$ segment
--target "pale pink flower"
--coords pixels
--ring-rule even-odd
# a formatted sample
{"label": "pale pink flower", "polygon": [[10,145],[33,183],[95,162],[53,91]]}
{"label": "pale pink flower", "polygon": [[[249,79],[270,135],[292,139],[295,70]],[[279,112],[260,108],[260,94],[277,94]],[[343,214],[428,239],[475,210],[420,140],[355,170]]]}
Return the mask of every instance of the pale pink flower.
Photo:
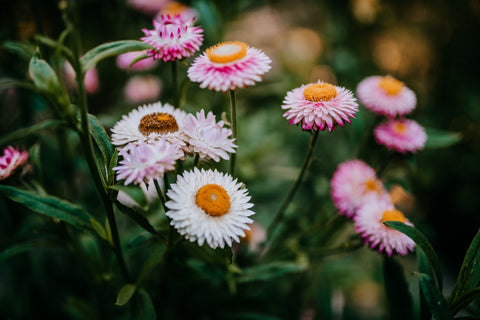
{"label": "pale pink flower", "polygon": [[131,103],[138,104],[155,101],[159,98],[162,90],[162,84],[161,80],[157,77],[152,75],[138,75],[130,78],[127,82],[124,91],[126,99]]}
{"label": "pale pink flower", "polygon": [[184,20],[181,15],[176,15],[172,16],[168,15],[161,15],[161,19],[157,20],[153,20],[154,30],[142,29],[146,37],[141,38],[142,41],[151,45],[156,49],[148,49],[148,54],[155,59],[161,59],[165,62],[179,60],[189,57],[198,51],[203,42],[203,29],[197,26],[193,26],[194,18],[188,20]]}
{"label": "pale pink flower", "polygon": [[[85,74],[84,78],[84,82],[85,88],[88,94],[93,94],[97,93],[100,87],[98,73],[96,69],[97,68],[93,68],[88,70]],[[76,75],[75,71],[71,65],[67,60],[63,65],[63,75],[65,79],[66,88],[72,91],[77,91]]]}
{"label": "pale pink flower", "polygon": [[337,168],[331,180],[331,194],[335,207],[339,210],[340,214],[344,215],[350,218],[354,217],[359,207],[367,201],[371,201],[374,198],[389,199],[389,196],[382,182],[378,179],[374,170],[364,162],[357,159],[342,162]]}
{"label": "pale pink flower", "polygon": [[196,117],[191,114],[189,114],[185,120],[185,132],[189,146],[189,151],[199,155],[200,159],[212,159],[217,162],[219,162],[221,158],[225,160],[229,160],[229,156],[227,152],[231,153],[235,152],[236,145],[234,143],[234,139],[230,139],[232,132],[229,128],[224,128],[224,122],[222,121],[216,122],[216,116],[211,112],[209,112],[206,117],[203,109],[199,112],[197,112]]}
{"label": "pale pink flower", "polygon": [[12,175],[15,170],[24,165],[27,160],[28,156],[28,151],[21,151],[17,148],[11,147],[13,146],[9,146],[3,150],[3,154],[0,158],[0,180],[3,180],[7,178]]}
{"label": "pale pink flower", "polygon": [[146,183],[154,179],[162,178],[167,171],[174,170],[175,166],[176,160],[180,159],[183,155],[178,145],[169,143],[164,139],[146,143],[142,142],[136,145],[130,145],[126,148],[120,150],[119,155],[124,158],[118,162],[120,165],[113,168],[117,173],[117,179],[121,180],[125,179],[124,184],[127,185],[131,183],[137,184]]}
{"label": "pale pink flower", "polygon": [[350,117],[355,119],[355,114],[358,110],[358,105],[351,91],[345,88],[320,81],[315,83],[303,85],[288,92],[283,102],[282,109],[288,109],[283,115],[289,122],[289,124],[301,124],[303,130],[324,131],[327,127],[330,133],[339,125],[343,127],[347,123],[351,123]]}
{"label": "pale pink flower", "polygon": [[211,90],[224,92],[255,85],[255,83],[261,81],[263,74],[269,70],[271,61],[261,50],[248,46],[244,43],[239,41],[230,41],[217,44],[209,48],[202,54],[196,58],[188,70],[188,76],[192,82],[199,82],[201,88],[207,88]]}
{"label": "pale pink flower", "polygon": [[135,9],[143,13],[150,15],[154,15],[167,5],[172,0],[128,0],[128,4]]}
{"label": "pale pink flower", "polygon": [[250,230],[245,230],[245,237],[242,239],[247,242],[249,250],[253,252],[258,252],[260,248],[260,246],[267,238],[267,232],[265,228],[263,225],[257,222],[253,222],[251,226],[250,225]]}
{"label": "pale pink flower", "polygon": [[150,57],[140,60],[136,62],[132,65],[131,64],[134,60],[140,56],[147,54],[147,50],[137,52],[139,51],[128,52],[118,55],[116,59],[116,64],[120,69],[127,70],[144,71],[153,69],[159,62]]}
{"label": "pale pink flower", "polygon": [[161,19],[161,15],[166,15],[168,14],[172,16],[177,14],[181,15],[184,21],[187,21],[197,16],[197,11],[192,8],[181,3],[176,1],[171,1],[168,3],[157,13],[156,18],[157,20]]}
{"label": "pale pink flower", "polygon": [[390,151],[392,149],[401,153],[411,152],[415,152],[423,148],[427,140],[427,135],[423,127],[413,120],[403,118],[401,119],[391,119],[387,122],[379,125],[374,129],[375,138],[378,143],[386,146]]}
{"label": "pale pink flower", "polygon": [[393,254],[406,255],[409,251],[413,251],[415,247],[415,242],[403,233],[388,227],[382,222],[387,221],[400,221],[410,226],[414,225],[399,211],[398,211],[390,201],[370,201],[361,206],[354,218],[354,224],[356,232],[359,233],[367,245],[372,249],[377,249],[380,253],[385,252],[388,256],[392,256]]}
{"label": "pale pink flower", "polygon": [[390,76],[370,76],[360,82],[357,87],[357,95],[360,102],[368,109],[378,114],[385,115],[391,117],[404,115],[409,113],[416,107],[416,97],[414,92],[398,80]]}

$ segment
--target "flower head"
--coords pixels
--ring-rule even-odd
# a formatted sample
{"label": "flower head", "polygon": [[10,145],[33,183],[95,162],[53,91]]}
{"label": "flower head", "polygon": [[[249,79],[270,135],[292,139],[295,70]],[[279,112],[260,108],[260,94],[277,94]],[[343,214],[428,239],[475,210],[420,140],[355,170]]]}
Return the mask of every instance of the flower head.
{"label": "flower head", "polygon": [[333,131],[337,125],[344,126],[344,122],[351,123],[350,118],[355,118],[355,114],[358,110],[358,105],[351,91],[342,87],[332,85],[319,80],[317,83],[303,85],[288,92],[283,102],[282,109],[288,109],[283,115],[292,124],[297,124],[301,123],[303,130],[307,130],[322,131],[328,128],[329,132]]}
{"label": "flower head", "polygon": [[143,141],[148,142],[159,140],[165,137],[168,142],[182,146],[185,146],[184,121],[187,113],[168,104],[163,105],[159,102],[142,106],[131,111],[128,115],[124,115],[121,120],[116,123],[112,129],[112,144],[123,147],[130,143],[136,144]]}
{"label": "flower head", "polygon": [[401,119],[391,119],[387,122],[377,126],[374,131],[375,138],[378,143],[386,146],[389,150],[393,149],[401,153],[411,152],[415,152],[423,148],[427,140],[427,136],[423,127],[413,120],[403,118]]}
{"label": "flower head", "polygon": [[378,114],[385,115],[391,117],[404,115],[409,113],[416,107],[416,97],[414,92],[398,80],[390,76],[372,76],[366,78],[359,83],[357,87],[357,95],[360,101],[365,107]]}
{"label": "flower head", "polygon": [[351,218],[355,215],[359,207],[367,201],[370,201],[375,198],[388,199],[390,198],[382,182],[378,179],[374,170],[361,160],[356,159],[343,162],[337,168],[331,180],[331,194],[334,204],[341,214]]}
{"label": "flower head", "polygon": [[139,52],[135,51],[131,52],[128,52],[118,55],[116,59],[116,64],[120,69],[127,70],[134,70],[139,71],[150,70],[157,65],[157,61],[150,57],[149,58],[145,58],[136,62],[132,66],[131,64],[136,58],[147,53],[147,50]]}
{"label": "flower head", "polygon": [[161,59],[165,62],[179,60],[189,57],[197,51],[198,51],[203,42],[203,29],[197,26],[193,26],[194,17],[189,20],[184,20],[181,15],[177,14],[172,16],[168,14],[166,15],[161,15],[159,20],[153,20],[154,30],[142,29],[145,35],[141,40],[146,43],[152,45],[155,49],[148,50],[148,54],[155,59]]}
{"label": "flower head", "polygon": [[196,117],[191,114],[189,114],[185,120],[185,132],[188,142],[190,151],[198,154],[201,159],[212,159],[217,162],[219,162],[221,158],[225,160],[229,160],[229,156],[227,152],[235,152],[236,145],[234,143],[234,139],[229,139],[232,133],[231,130],[223,127],[224,123],[223,121],[216,122],[214,113],[209,112],[206,117],[203,109],[199,112],[197,112]]}
{"label": "flower head", "polygon": [[168,15],[166,14],[174,15],[178,14],[181,15],[184,20],[187,21],[197,16],[197,14],[196,10],[179,2],[175,1],[171,1],[161,8],[161,9],[157,14],[156,20],[162,18],[159,16],[164,15]]}
{"label": "flower head", "polygon": [[3,154],[0,158],[0,180],[3,180],[11,176],[14,171],[23,165],[24,165],[27,160],[28,156],[28,151],[21,151],[17,148],[11,147],[13,146],[9,146],[3,150]]}
{"label": "flower head", "polygon": [[406,255],[409,251],[413,251],[415,246],[415,242],[404,234],[396,230],[390,228],[382,223],[386,221],[399,221],[411,226],[413,225],[399,210],[395,209],[392,203],[388,201],[369,201],[360,208],[354,218],[355,231],[360,234],[368,246],[373,249],[377,248],[380,253],[385,252],[390,256],[395,253],[399,255]]}
{"label": "flower head", "polygon": [[169,143],[164,139],[148,143],[141,142],[137,145],[132,145],[119,151],[119,155],[123,157],[123,160],[119,161],[120,165],[113,168],[117,173],[117,180],[125,179],[125,185],[132,183],[139,184],[163,177],[164,173],[174,169],[176,160],[180,159],[183,155],[178,145]]}
{"label": "flower head", "polygon": [[230,41],[217,44],[207,49],[203,54],[196,58],[188,70],[188,76],[192,82],[200,82],[200,87],[212,90],[225,92],[231,90],[252,86],[257,82],[261,81],[263,74],[269,70],[271,61],[261,50],[248,46],[244,43],[239,41]]}
{"label": "flower head", "polygon": [[124,89],[124,93],[126,98],[129,102],[138,104],[152,101],[156,101],[159,97],[161,93],[163,86],[161,80],[157,77],[153,75],[137,75],[130,78],[127,82]]}
{"label": "flower head", "polygon": [[176,183],[172,184],[167,193],[169,200],[165,205],[169,210],[165,213],[171,219],[171,225],[175,227],[180,234],[184,235],[186,239],[192,242],[197,242],[200,246],[205,243],[212,248],[232,246],[232,240],[240,243],[240,238],[246,236],[244,231],[250,229],[248,225],[254,221],[248,217],[255,213],[249,209],[254,205],[249,202],[250,198],[247,194],[247,190],[229,175],[221,172],[194,168],[194,171],[184,172],[183,176],[178,176]]}

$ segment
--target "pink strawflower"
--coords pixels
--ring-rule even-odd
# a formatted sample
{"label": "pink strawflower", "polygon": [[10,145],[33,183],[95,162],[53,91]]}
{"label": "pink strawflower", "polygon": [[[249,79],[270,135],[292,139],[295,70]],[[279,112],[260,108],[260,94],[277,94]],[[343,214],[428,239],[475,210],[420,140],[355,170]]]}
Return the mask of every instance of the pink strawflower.
{"label": "pink strawflower", "polygon": [[248,46],[244,43],[239,41],[229,41],[216,44],[209,48],[202,54],[196,58],[188,70],[188,76],[192,82],[200,82],[200,87],[212,90],[224,92],[255,85],[255,83],[261,81],[263,74],[269,70],[271,61],[261,50]]}
{"label": "pink strawflower", "polygon": [[377,249],[380,253],[385,252],[388,256],[392,256],[393,254],[406,255],[409,251],[413,251],[415,247],[415,242],[406,235],[383,224],[384,221],[399,221],[411,226],[413,225],[401,212],[394,208],[394,205],[389,201],[369,201],[360,207],[354,219],[355,232],[359,233],[367,245],[372,249]]}
{"label": "pink strawflower", "polygon": [[194,18],[185,21],[179,14],[173,16],[169,15],[161,15],[161,19],[157,20],[153,20],[154,30],[142,29],[145,35],[141,40],[146,43],[152,45],[155,49],[148,50],[148,54],[155,59],[161,59],[165,62],[179,60],[189,57],[198,51],[203,42],[203,29],[197,26],[193,26]]}
{"label": "pink strawflower", "polygon": [[157,64],[159,62],[150,57],[140,60],[136,62],[132,65],[130,64],[138,57],[148,53],[146,49],[145,51],[141,51],[129,52],[118,55],[116,59],[116,64],[120,69],[127,70],[144,71],[153,69]]}
{"label": "pink strawflower", "polygon": [[354,217],[359,207],[367,201],[370,201],[374,198],[389,199],[389,196],[382,182],[378,179],[374,170],[361,160],[356,159],[342,162],[337,168],[331,180],[331,194],[335,207],[339,210],[340,214],[344,215],[350,218]]}
{"label": "pink strawflower", "polygon": [[171,1],[164,6],[162,8],[157,14],[156,18],[157,20],[161,19],[161,15],[174,15],[178,14],[182,16],[183,20],[187,21],[197,16],[197,14],[196,10],[181,3],[176,1]]}
{"label": "pink strawflower", "polygon": [[318,82],[300,86],[288,92],[283,102],[282,109],[288,109],[283,115],[289,122],[289,124],[301,124],[303,130],[324,131],[327,127],[330,133],[335,129],[337,125],[344,126],[344,122],[351,123],[350,117],[355,119],[355,114],[358,110],[358,104],[351,91],[345,88],[329,84],[319,80]]}
{"label": "pink strawflower", "polygon": [[414,92],[398,80],[390,76],[370,76],[360,82],[357,87],[357,95],[359,100],[365,107],[378,114],[392,117],[404,115],[409,113],[416,107],[416,97]]}
{"label": "pink strawflower", "polygon": [[154,15],[160,10],[166,6],[172,0],[128,0],[128,4],[132,7],[141,12],[150,15]]}
{"label": "pink strawflower", "polygon": [[3,150],[3,154],[0,158],[0,180],[3,180],[7,178],[12,175],[15,170],[24,165],[27,160],[28,156],[28,151],[21,151],[17,148],[11,147],[13,146],[9,146]]}
{"label": "pink strawflower", "polygon": [[147,143],[142,142],[137,145],[132,144],[127,147],[119,151],[119,155],[123,157],[123,160],[119,161],[120,165],[113,168],[117,173],[117,179],[121,180],[125,179],[124,184],[127,185],[131,183],[137,184],[146,183],[154,179],[162,178],[166,172],[174,169],[176,160],[180,159],[183,155],[178,145],[169,143],[164,139]]}
{"label": "pink strawflower", "polygon": [[199,112],[197,112],[196,117],[191,114],[187,115],[185,122],[185,132],[189,146],[190,151],[199,155],[200,159],[212,159],[217,162],[219,162],[220,158],[228,160],[229,156],[227,152],[234,153],[237,146],[234,143],[234,139],[230,139],[232,132],[229,128],[224,128],[224,121],[215,122],[216,118],[214,114],[210,111],[206,117],[203,109]]}
{"label": "pink strawflower", "polygon": [[162,90],[162,84],[161,80],[157,77],[152,75],[138,75],[130,78],[126,84],[124,91],[126,99],[131,103],[135,104],[139,104],[148,102],[152,102],[158,100]]}
{"label": "pink strawflower", "polygon": [[[98,74],[96,68],[93,68],[88,70],[85,74],[84,78],[84,82],[85,88],[88,94],[93,94],[97,93],[100,87]],[[75,71],[71,65],[67,60],[63,66],[63,70],[62,70],[66,85],[67,89],[73,91],[77,91],[76,75]]]}
{"label": "pink strawflower", "polygon": [[387,122],[377,126],[374,131],[375,138],[378,143],[386,146],[390,150],[395,150],[401,153],[411,152],[415,152],[423,148],[427,140],[427,135],[423,127],[413,120],[403,118],[401,119],[391,119]]}

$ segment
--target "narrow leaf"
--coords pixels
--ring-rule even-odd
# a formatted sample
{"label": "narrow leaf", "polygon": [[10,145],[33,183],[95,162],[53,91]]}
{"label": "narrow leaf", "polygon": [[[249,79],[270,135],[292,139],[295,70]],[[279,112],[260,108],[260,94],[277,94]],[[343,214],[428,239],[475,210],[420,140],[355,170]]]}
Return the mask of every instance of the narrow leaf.
{"label": "narrow leaf", "polygon": [[[434,272],[424,252],[418,247],[416,251],[417,259],[418,269],[420,273],[428,274],[432,278],[434,278]],[[431,319],[431,314],[423,293],[422,290],[419,290],[420,302],[419,300],[420,314],[420,320],[427,320]]]}
{"label": "narrow leaf", "polygon": [[438,257],[436,253],[427,238],[419,231],[415,228],[398,221],[385,221],[384,224],[389,227],[403,233],[409,237],[422,249],[435,273],[438,284],[439,289],[442,290],[443,284],[441,267],[439,261]]}
{"label": "narrow leaf", "polygon": [[384,271],[384,279],[386,294],[388,302],[390,317],[391,320],[413,319],[413,307],[412,298],[409,291],[407,281],[405,280],[403,268],[394,258],[389,257],[385,257],[383,265]]}
{"label": "narrow leaf", "polygon": [[2,42],[2,46],[9,51],[18,55],[27,61],[32,57],[35,52],[35,47],[31,44],[12,41],[7,41],[3,43]]}
{"label": "narrow leaf", "polygon": [[462,139],[462,135],[457,132],[452,132],[444,131],[436,129],[429,128],[425,128],[426,133],[428,137],[424,148],[437,148],[448,147],[453,145],[457,143]]}
{"label": "narrow leaf", "polygon": [[255,266],[243,269],[242,275],[238,278],[238,282],[242,283],[258,281],[264,281],[274,279],[284,275],[301,272],[306,269],[306,265],[302,263],[291,262],[285,261],[277,261],[271,263]]}
{"label": "narrow leaf", "polygon": [[452,313],[454,315],[467,306],[472,302],[476,300],[480,300],[480,287],[471,290],[458,297],[453,305],[451,305]]}
{"label": "narrow leaf", "polygon": [[140,320],[153,320],[157,319],[155,308],[152,301],[150,296],[146,290],[140,289],[134,301],[135,302],[134,309],[135,319]]}
{"label": "narrow leaf", "polygon": [[146,196],[144,192],[140,186],[127,186],[119,184],[117,184],[109,187],[109,188],[117,191],[121,191],[125,193],[139,205],[141,209],[145,211],[148,210],[148,201]]}
{"label": "narrow leaf", "polygon": [[114,149],[110,141],[110,139],[103,126],[98,119],[94,115],[90,114],[88,115],[90,126],[90,132],[96,144],[100,150],[102,154],[104,160],[107,165],[109,163]]}
{"label": "narrow leaf", "polygon": [[47,120],[43,122],[29,127],[21,128],[0,138],[0,146],[3,145],[10,144],[15,141],[21,140],[33,135],[37,135],[40,132],[52,128],[56,128],[64,126],[66,124],[62,121],[56,120]]}
{"label": "narrow leaf", "polygon": [[118,41],[105,43],[98,46],[90,50],[84,54],[81,58],[82,70],[85,72],[95,67],[97,63],[104,59],[124,53],[134,51],[140,51],[148,49],[152,49],[152,46],[143,42],[139,41],[131,40],[124,40],[122,41]]}
{"label": "narrow leaf", "polygon": [[435,283],[429,275],[421,273],[412,273],[419,278],[420,284],[421,289],[432,314],[433,319],[440,320],[451,320],[451,312],[448,306],[446,301],[441,292],[435,284]]}
{"label": "narrow leaf", "polygon": [[156,234],[156,230],[155,229],[150,223],[146,217],[134,210],[122,204],[116,200],[115,199],[115,204],[120,211],[129,217],[133,220],[141,227],[150,233],[155,234]]}
{"label": "narrow leaf", "polygon": [[93,230],[103,239],[108,241],[108,239],[106,231],[102,224],[100,223],[96,220],[92,218],[90,220]]}
{"label": "narrow leaf", "polygon": [[36,248],[45,246],[45,242],[43,241],[34,240],[34,241],[27,242],[14,245],[0,252],[0,263],[6,260],[15,255],[30,251],[31,250]]}
{"label": "narrow leaf", "polygon": [[122,287],[118,293],[116,303],[114,303],[118,306],[122,306],[126,304],[131,298],[135,292],[137,288],[136,285],[132,284],[127,284]]}

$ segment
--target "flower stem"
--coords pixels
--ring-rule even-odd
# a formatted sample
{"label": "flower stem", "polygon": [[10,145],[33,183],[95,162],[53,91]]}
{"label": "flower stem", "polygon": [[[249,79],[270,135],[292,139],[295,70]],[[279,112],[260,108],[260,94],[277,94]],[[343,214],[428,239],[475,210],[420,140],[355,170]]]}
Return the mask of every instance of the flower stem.
{"label": "flower stem", "polygon": [[[235,92],[234,90],[230,90],[230,113],[231,117],[230,121],[231,123],[232,137],[238,145],[237,136],[236,114],[236,107]],[[230,173],[233,177],[235,173],[236,155],[238,151],[235,152],[230,154]]]}

